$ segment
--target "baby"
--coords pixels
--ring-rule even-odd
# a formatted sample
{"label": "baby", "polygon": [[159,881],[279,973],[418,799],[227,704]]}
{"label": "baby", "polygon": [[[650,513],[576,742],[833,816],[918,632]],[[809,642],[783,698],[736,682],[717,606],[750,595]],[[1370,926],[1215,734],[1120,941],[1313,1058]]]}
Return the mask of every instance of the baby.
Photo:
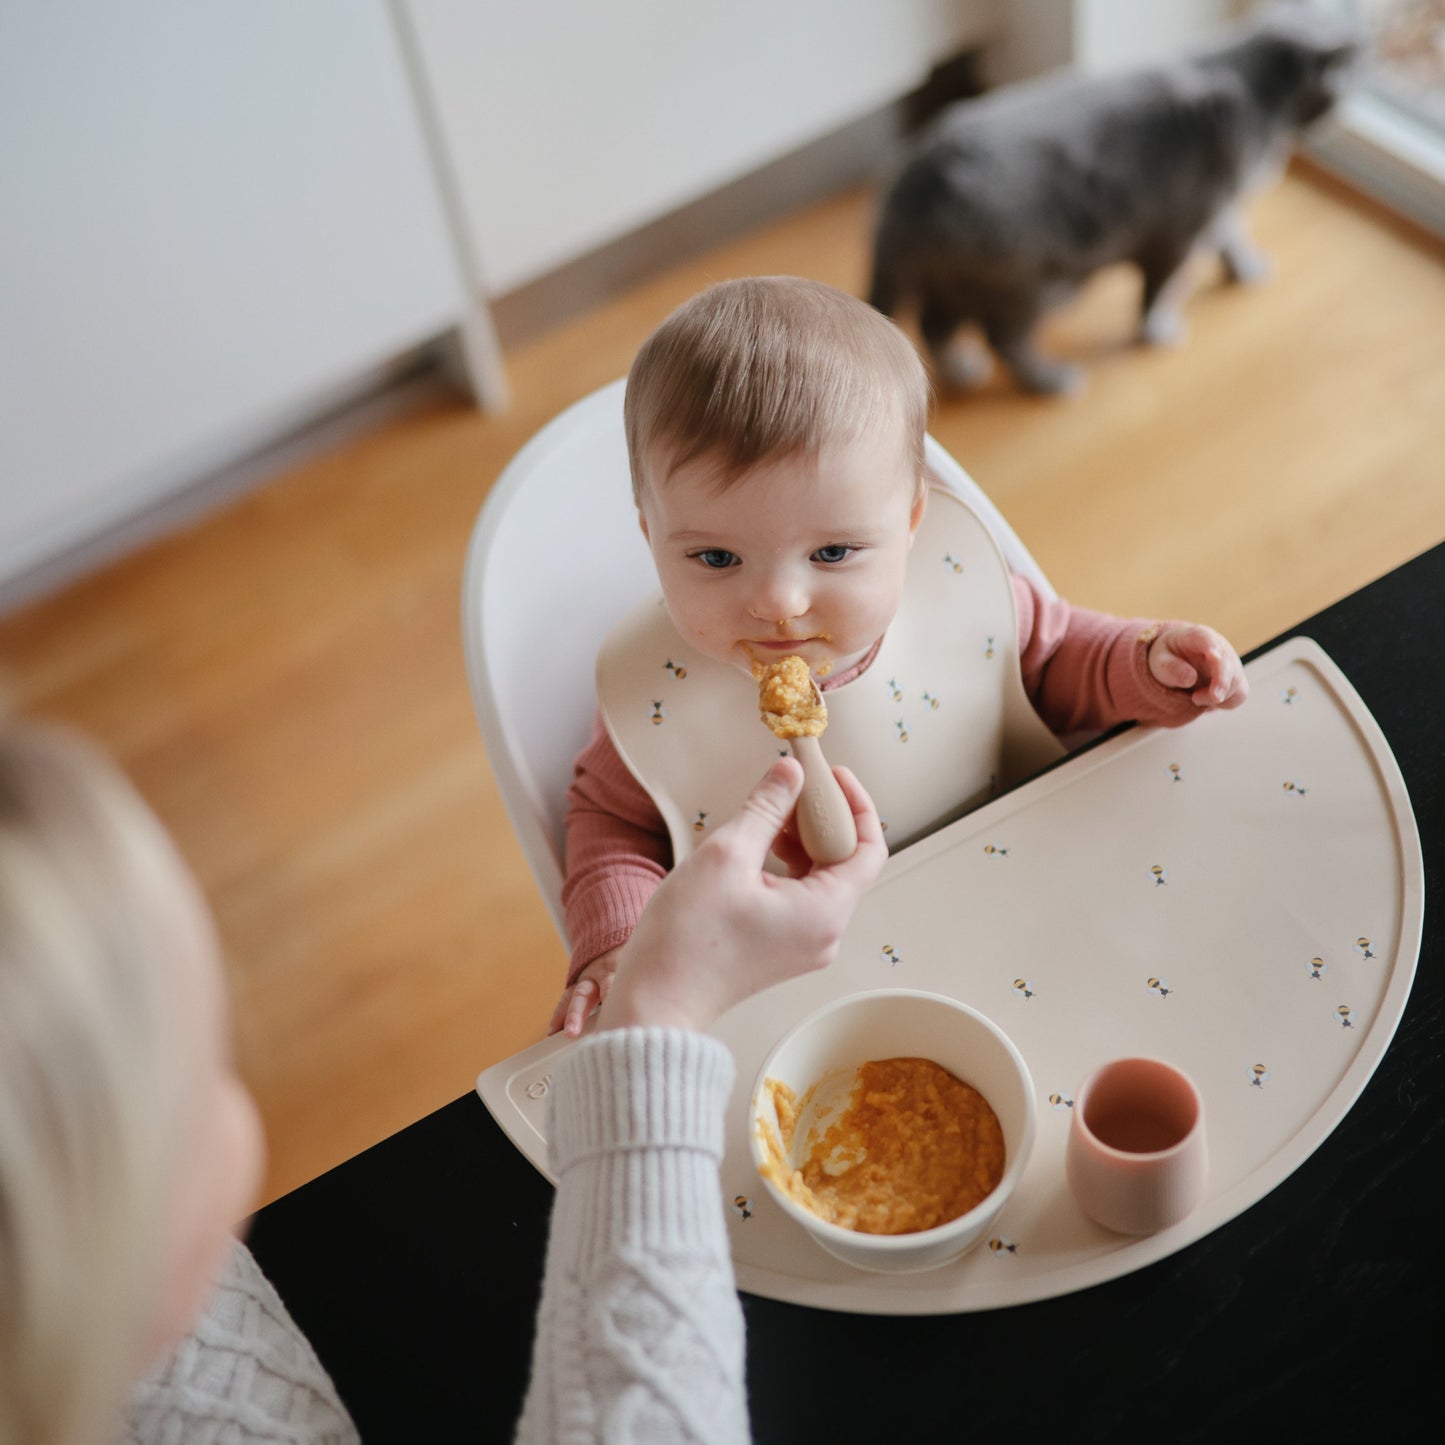
{"label": "baby", "polygon": [[[635,500],[661,585],[665,614],[655,605],[615,634],[599,659],[599,712],[569,791],[565,909],[573,949],[566,986],[548,1027],[575,1035],[609,990],[616,956],[661,878],[691,843],[677,796],[689,772],[755,774],[755,672],[786,654],[802,656],[829,696],[829,761],[849,764],[869,789],[896,842],[921,836],[1062,751],[1050,737],[1132,721],[1169,727],[1245,701],[1248,686],[1237,653],[1217,631],[1195,624],[1116,618],[1072,607],[1007,572],[976,520],[956,499],[928,485],[923,458],[930,390],[921,361],[903,333],[867,304],[833,288],[800,278],[772,277],[718,283],[675,310],[643,345],[629,373],[624,412]],[[897,714],[904,670],[939,681],[920,695],[928,726],[909,729]],[[658,702],[652,660],[664,648],[677,703]],[[736,723],[717,726],[718,704],[737,687]],[[942,755],[945,765],[920,774],[919,759]],[[786,847],[794,872],[808,861]],[[691,827],[709,826],[701,809]]]}

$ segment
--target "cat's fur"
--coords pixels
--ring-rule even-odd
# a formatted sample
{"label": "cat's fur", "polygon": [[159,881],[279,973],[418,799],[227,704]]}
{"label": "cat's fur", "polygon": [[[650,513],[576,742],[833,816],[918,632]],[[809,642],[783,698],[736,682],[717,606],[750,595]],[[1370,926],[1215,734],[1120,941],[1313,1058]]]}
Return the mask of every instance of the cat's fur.
{"label": "cat's fur", "polygon": [[888,315],[916,307],[918,327],[942,385],[963,388],[988,374],[988,355],[949,347],[960,327],[977,326],[1023,387],[1040,393],[1074,389],[1082,379],[1078,369],[1040,355],[1032,343],[1036,324],[1090,275],[1113,262],[1133,261],[1143,273],[1141,340],[1174,341],[1183,331],[1176,304],[1180,270],[1196,246],[1217,250],[1231,279],[1255,280],[1266,267],[1243,230],[1237,207],[1240,199],[1275,174],[1301,130],[1331,108],[1354,53],[1353,36],[1321,14],[1288,2],[1186,59],[1118,76],[1052,76],[952,105],[940,117],[885,194],[875,235],[871,304]]}

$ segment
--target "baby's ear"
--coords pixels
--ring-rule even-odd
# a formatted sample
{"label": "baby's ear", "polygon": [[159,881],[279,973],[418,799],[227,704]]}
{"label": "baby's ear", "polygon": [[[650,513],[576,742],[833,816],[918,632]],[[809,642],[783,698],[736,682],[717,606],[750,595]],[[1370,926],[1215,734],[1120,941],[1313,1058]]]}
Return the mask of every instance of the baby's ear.
{"label": "baby's ear", "polygon": [[926,511],[929,488],[926,478],[920,476],[916,489],[916,493],[910,516],[910,543],[914,537]]}

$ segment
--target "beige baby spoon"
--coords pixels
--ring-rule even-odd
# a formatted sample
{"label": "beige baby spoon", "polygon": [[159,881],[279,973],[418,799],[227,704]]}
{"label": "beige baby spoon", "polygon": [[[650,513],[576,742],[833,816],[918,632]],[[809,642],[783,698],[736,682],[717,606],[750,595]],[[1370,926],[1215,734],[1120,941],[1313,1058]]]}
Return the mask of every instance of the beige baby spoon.
{"label": "beige baby spoon", "polygon": [[850,806],[822,752],[819,736],[827,726],[827,706],[805,660],[795,654],[763,668],[759,676],[761,717],[775,735],[789,742],[792,752],[803,766],[804,780],[796,811],[799,839],[810,858],[824,864],[840,862],[852,855],[857,845],[856,827]]}

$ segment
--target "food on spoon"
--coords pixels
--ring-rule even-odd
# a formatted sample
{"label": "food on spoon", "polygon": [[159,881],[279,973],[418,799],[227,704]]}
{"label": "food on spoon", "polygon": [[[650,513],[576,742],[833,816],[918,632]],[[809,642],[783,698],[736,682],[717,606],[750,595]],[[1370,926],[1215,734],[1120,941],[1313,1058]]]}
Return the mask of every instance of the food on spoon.
{"label": "food on spoon", "polygon": [[904,1234],[939,1226],[971,1210],[996,1188],[1005,1170],[1005,1147],[1001,1124],[983,1095],[935,1062],[919,1058],[894,1058],[866,1063],[857,1069],[846,1109],[825,1127],[814,1126],[797,1148],[796,1132],[820,1085],[813,1086],[801,1101],[780,1080],[767,1080],[782,1134],[765,1127],[766,1159],[760,1170],[793,1199],[824,1220],[867,1234]]}
{"label": "food on spoon", "polygon": [[779,738],[819,737],[827,726],[826,704],[812,679],[807,662],[799,655],[789,655],[779,661],[757,669],[760,691],[759,705],[761,718]]}

